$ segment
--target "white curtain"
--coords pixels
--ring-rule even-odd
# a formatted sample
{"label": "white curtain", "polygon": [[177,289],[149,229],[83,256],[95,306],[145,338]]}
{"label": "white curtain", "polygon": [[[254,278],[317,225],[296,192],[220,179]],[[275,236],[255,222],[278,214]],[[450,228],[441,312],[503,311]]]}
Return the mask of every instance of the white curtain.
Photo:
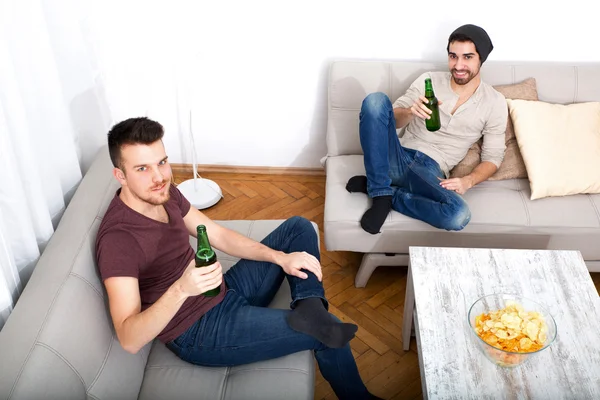
{"label": "white curtain", "polygon": [[191,50],[202,7],[193,0],[178,0],[156,3],[139,0],[0,0],[0,169],[1,173],[0,188],[0,330],[4,324],[30,277],[40,256],[55,230],[63,213],[99,148],[106,144],[106,134],[114,123],[126,118],[145,115],[161,122],[171,140],[176,135],[187,138],[186,124],[189,118],[189,77],[196,73],[198,50]]}
{"label": "white curtain", "polygon": [[[74,115],[78,110],[76,89],[85,87],[85,79],[74,80],[68,69],[78,63],[61,56],[61,52],[77,50],[77,46],[61,48],[61,35],[70,29],[75,32],[79,30],[77,21],[72,19],[72,15],[64,14],[60,19],[48,20],[52,5],[38,0],[0,0],[0,169],[2,176],[0,187],[0,329],[4,324],[33,271],[39,257],[55,229],[82,177],[82,155],[87,149],[78,142],[81,138],[77,131],[85,131],[85,124]],[[89,106],[87,114],[101,113],[98,107]],[[88,58],[84,64],[91,75],[92,68]],[[77,36],[69,39],[76,43]]]}

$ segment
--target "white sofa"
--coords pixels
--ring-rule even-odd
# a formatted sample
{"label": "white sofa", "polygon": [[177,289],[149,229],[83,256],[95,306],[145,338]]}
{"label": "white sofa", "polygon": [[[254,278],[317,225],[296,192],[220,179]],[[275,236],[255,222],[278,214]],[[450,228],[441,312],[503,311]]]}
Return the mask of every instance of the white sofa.
{"label": "white sofa", "polygon": [[[371,235],[362,229],[358,222],[372,201],[364,194],[346,192],[345,185],[350,177],[365,174],[362,151],[358,133],[359,113],[362,101],[371,92],[385,92],[393,103],[421,73],[433,70],[447,71],[446,63],[369,61],[334,61],[330,69],[328,87],[327,155],[324,160],[327,180],[324,219],[324,241],[328,251],[351,251],[365,253],[355,280],[356,287],[364,287],[377,265],[408,265],[408,246],[428,246],[551,249],[574,249],[580,251],[590,271],[600,271],[600,195],[578,195],[530,200],[530,188],[528,179],[517,179],[483,182],[466,193],[465,198],[472,212],[472,219],[464,230],[457,232],[443,231],[394,211],[390,213],[379,234]],[[510,64],[487,61],[481,69],[482,79],[493,85],[518,83],[530,77],[536,78],[539,101],[565,104],[588,101],[600,101],[600,64],[579,65],[543,63]]]}

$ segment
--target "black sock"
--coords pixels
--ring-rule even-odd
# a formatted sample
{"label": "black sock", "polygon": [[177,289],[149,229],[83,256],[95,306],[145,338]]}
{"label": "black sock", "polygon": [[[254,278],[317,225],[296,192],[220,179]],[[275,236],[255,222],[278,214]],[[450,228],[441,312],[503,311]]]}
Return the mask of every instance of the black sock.
{"label": "black sock", "polygon": [[326,309],[321,299],[316,297],[299,300],[297,305],[288,316],[287,320],[292,329],[312,336],[330,348],[340,348],[345,346],[354,336],[358,328],[355,324],[341,323],[333,319]]}
{"label": "black sock", "polygon": [[373,203],[370,209],[365,212],[360,222],[363,229],[372,234],[379,233],[381,227],[385,221],[392,206],[392,195],[387,195],[385,196],[373,197]]}
{"label": "black sock", "polygon": [[359,192],[367,194],[367,177],[363,175],[358,175],[349,179],[349,180],[346,186],[346,190],[351,193],[355,192]]}

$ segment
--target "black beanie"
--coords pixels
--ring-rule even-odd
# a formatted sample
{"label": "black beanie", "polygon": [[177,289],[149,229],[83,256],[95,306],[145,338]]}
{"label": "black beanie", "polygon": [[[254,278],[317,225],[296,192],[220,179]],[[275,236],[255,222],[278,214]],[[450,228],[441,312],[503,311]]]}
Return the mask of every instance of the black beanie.
{"label": "black beanie", "polygon": [[473,42],[480,57],[481,63],[485,62],[488,56],[494,48],[490,38],[485,30],[478,26],[470,24],[466,24],[456,29],[450,36],[448,42],[447,51],[449,51],[449,46],[451,42],[455,40],[455,35],[463,35]]}

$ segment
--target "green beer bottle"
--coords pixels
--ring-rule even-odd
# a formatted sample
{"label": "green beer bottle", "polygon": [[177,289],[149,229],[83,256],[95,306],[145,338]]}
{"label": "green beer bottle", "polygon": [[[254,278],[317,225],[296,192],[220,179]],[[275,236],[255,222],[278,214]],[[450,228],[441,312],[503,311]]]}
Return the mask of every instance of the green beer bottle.
{"label": "green beer bottle", "polygon": [[435,131],[439,130],[441,126],[439,113],[438,100],[435,96],[432,86],[431,78],[425,78],[425,96],[429,102],[425,104],[432,112],[429,119],[426,119],[425,122],[427,130],[431,131]]}
{"label": "green beer bottle", "polygon": [[[203,267],[208,266],[216,262],[217,260],[216,254],[212,248],[209,241],[205,225],[197,225],[197,249],[195,257],[195,267]],[[214,297],[220,293],[220,286],[213,289],[207,291],[202,294],[205,296],[210,297]]]}

